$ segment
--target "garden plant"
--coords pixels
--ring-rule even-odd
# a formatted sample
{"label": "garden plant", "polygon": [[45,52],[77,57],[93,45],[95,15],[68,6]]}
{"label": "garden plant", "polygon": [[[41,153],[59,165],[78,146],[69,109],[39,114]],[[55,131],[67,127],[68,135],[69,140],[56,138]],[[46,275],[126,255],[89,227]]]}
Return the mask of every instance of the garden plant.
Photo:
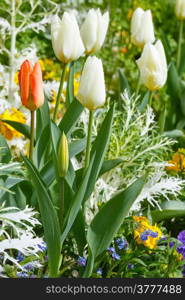
{"label": "garden plant", "polygon": [[62,277],[89,278],[181,278],[185,276],[185,37],[184,32],[185,0],[157,0],[153,1],[139,0],[76,0],[72,1],[50,0],[2,0],[0,8],[0,278],[31,278]]}

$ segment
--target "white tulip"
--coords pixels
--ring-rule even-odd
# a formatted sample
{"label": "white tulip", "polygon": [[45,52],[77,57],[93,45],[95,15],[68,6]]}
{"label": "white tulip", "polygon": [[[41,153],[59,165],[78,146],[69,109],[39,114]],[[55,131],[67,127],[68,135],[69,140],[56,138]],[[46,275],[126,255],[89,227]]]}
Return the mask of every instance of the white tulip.
{"label": "white tulip", "polygon": [[53,17],[51,24],[51,31],[52,43],[55,54],[58,59],[64,63],[67,63],[71,61],[76,60],[83,54],[85,50],[80,34],[79,28],[75,17],[74,14],[65,12],[63,15],[62,20],[56,15],[54,16]]}
{"label": "white tulip", "polygon": [[97,10],[94,9],[90,9],[84,22],[82,25],[80,32],[81,32],[82,40],[83,40],[86,51],[87,54],[92,53],[93,53],[99,50],[103,44],[105,39],[108,27],[109,21],[109,14],[107,11],[103,16],[98,8]]}
{"label": "white tulip", "polygon": [[140,71],[141,81],[149,90],[154,91],[152,90],[157,90],[164,86],[165,83],[167,79],[167,65],[166,58],[163,46],[160,40],[158,40],[154,45],[147,43],[144,47],[141,57],[136,61]]}
{"label": "white tulip", "polygon": [[143,9],[139,8],[137,8],[134,12],[132,17],[131,24],[131,42],[137,46],[142,47],[147,43],[153,43],[155,40],[154,32],[154,28],[152,19],[152,15],[150,10],[144,11]]}
{"label": "white tulip", "polygon": [[177,17],[181,20],[185,19],[185,0],[176,0],[175,12]]}
{"label": "white tulip", "polygon": [[84,106],[90,110],[94,110],[99,107],[103,106],[105,102],[106,96],[105,88],[104,73],[101,59],[96,58],[98,57],[93,56],[89,56],[84,66],[81,77],[77,98],[83,106]]}

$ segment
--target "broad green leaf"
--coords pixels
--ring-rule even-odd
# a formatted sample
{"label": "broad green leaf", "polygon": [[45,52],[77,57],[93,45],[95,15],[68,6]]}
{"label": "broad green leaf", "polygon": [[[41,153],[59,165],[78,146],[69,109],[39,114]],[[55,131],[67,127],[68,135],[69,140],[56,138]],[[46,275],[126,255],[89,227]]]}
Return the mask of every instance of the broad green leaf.
{"label": "broad green leaf", "polygon": [[74,98],[74,78],[75,66],[75,62],[71,62],[70,67],[69,75],[67,85],[66,103],[66,105],[67,109],[72,102],[73,102]]}
{"label": "broad green leaf", "polygon": [[0,134],[0,163],[9,163],[9,162],[11,159],[11,153],[8,145],[4,137]]}
{"label": "broad green leaf", "polygon": [[185,215],[185,203],[182,201],[178,201],[173,200],[169,201],[166,201],[164,202],[160,205],[162,210],[154,210],[151,212],[152,216],[154,222],[158,222],[166,219],[170,219],[180,217],[184,217]]}
{"label": "broad green leaf", "polygon": [[129,84],[127,79],[125,75],[121,69],[119,69],[119,73],[120,87],[120,93],[123,93],[125,90],[126,88],[129,95],[131,94],[131,93]]}
{"label": "broad green leaf", "polygon": [[48,160],[46,164],[43,167],[40,172],[41,176],[44,181],[46,185],[47,186],[49,187],[51,185],[55,178],[55,169],[53,164],[53,160],[51,159],[49,160]]}
{"label": "broad green leaf", "polygon": [[30,160],[23,156],[22,155],[25,165],[26,165],[31,176],[31,180],[37,194],[37,198],[39,205],[41,216],[42,222],[44,229],[44,234],[48,249],[49,277],[58,277],[58,272],[60,260],[61,245],[60,240],[60,229],[58,217],[49,194],[43,181],[39,173],[35,167]]}
{"label": "broad green leaf", "polygon": [[45,95],[45,100],[43,105],[38,109],[37,108],[36,115],[36,139],[38,139],[44,129],[48,124],[49,126],[50,118],[50,113],[48,104],[48,100],[46,96]]}
{"label": "broad green leaf", "polygon": [[85,194],[84,201],[89,198],[94,188],[94,186],[98,177],[103,164],[104,159],[105,155],[109,142],[111,134],[111,130],[112,126],[114,111],[114,106],[112,106],[106,116],[95,140],[92,147],[91,154],[91,160],[93,156],[95,153],[95,158],[93,168],[91,172],[87,189]]}
{"label": "broad green leaf", "polygon": [[145,175],[137,180],[125,190],[116,195],[103,206],[96,215],[90,225],[87,234],[87,239],[91,253],[91,259],[89,259],[93,262],[89,262],[88,270],[88,274],[86,271],[84,275],[86,277],[90,276],[93,268],[93,264],[95,258],[100,255],[103,251],[107,249],[111,243],[115,235],[119,229],[122,224],[124,219],[128,214],[131,207],[141,191],[145,182]]}
{"label": "broad green leaf", "polygon": [[59,127],[62,133],[64,131],[65,134],[68,135],[69,135],[71,131],[75,125],[79,118],[84,108],[80,103],[78,100],[74,99],[74,100],[69,106],[67,111],[63,117],[59,125]]}
{"label": "broad green leaf", "polygon": [[179,68],[178,72],[179,70],[179,75],[182,75],[185,69],[185,44],[183,44],[181,50],[181,58]]}
{"label": "broad green leaf", "polygon": [[72,231],[77,244],[78,250],[80,256],[84,256],[83,255],[84,248],[87,243],[86,239],[85,224],[84,216],[83,215],[82,210],[80,210],[76,218],[72,228]]}
{"label": "broad green leaf", "polygon": [[146,108],[148,104],[150,95],[150,91],[147,91],[144,96],[141,102],[141,103],[138,108],[140,111],[140,112],[144,112],[144,111]]}
{"label": "broad green leaf", "polygon": [[172,51],[169,41],[166,34],[163,30],[162,28],[160,31],[160,36],[161,34],[163,44],[167,58],[168,61],[171,61]]}
{"label": "broad green leaf", "polygon": [[[43,129],[41,133],[37,139],[37,141],[34,150],[33,157],[34,163],[39,169],[44,166],[45,162],[45,160],[47,161],[49,157],[50,153],[50,139],[51,141],[50,134],[50,126],[48,123]],[[46,156],[46,160],[45,158]]]}
{"label": "broad green leaf", "polygon": [[11,126],[26,137],[26,138],[30,139],[30,127],[28,125],[14,121],[8,120],[4,120],[2,121],[10,125]]}
{"label": "broad green leaf", "polygon": [[170,138],[174,138],[175,139],[176,138],[185,137],[185,135],[183,131],[178,129],[176,129],[169,131],[165,131],[163,135],[164,135]]}
{"label": "broad green leaf", "polygon": [[181,89],[179,76],[176,68],[173,62],[172,61],[169,67],[168,76],[168,90],[173,99],[173,101],[179,97],[180,93],[180,89]]}
{"label": "broad green leaf", "polygon": [[[105,173],[111,170],[117,166],[124,161],[120,158],[117,159],[107,160],[103,162],[101,169],[99,173],[99,176],[101,176]],[[82,178],[84,168],[81,168],[76,171],[76,177],[77,187],[80,183]]]}
{"label": "broad green leaf", "polygon": [[107,160],[103,162],[102,167],[100,171],[99,176],[100,176],[116,167],[117,166],[121,163],[123,163],[123,159],[119,158],[117,159]]}
{"label": "broad green leaf", "polygon": [[88,139],[84,138],[82,139],[80,139],[76,141],[71,142],[69,145],[69,154],[70,158],[71,158],[82,152],[86,147],[86,140]]}
{"label": "broad green leaf", "polygon": [[62,245],[72,227],[77,216],[81,207],[83,200],[88,184],[89,179],[94,166],[94,163],[95,155],[94,155],[87,170],[83,179],[81,185],[79,189],[76,193],[74,197],[73,202],[70,209],[68,214],[65,220],[65,228],[62,234],[61,241]]}
{"label": "broad green leaf", "polygon": [[52,149],[53,149],[52,153],[53,159],[55,170],[55,172],[57,180],[58,180],[59,176],[58,167],[58,148],[59,140],[61,135],[61,131],[60,130],[57,126],[52,120],[50,123],[51,140],[52,142]]}

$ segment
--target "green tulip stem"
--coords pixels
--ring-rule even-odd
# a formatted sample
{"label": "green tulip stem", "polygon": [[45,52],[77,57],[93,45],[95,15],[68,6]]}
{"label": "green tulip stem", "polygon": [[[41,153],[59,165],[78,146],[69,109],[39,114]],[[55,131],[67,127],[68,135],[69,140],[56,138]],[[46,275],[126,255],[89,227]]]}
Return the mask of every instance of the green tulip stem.
{"label": "green tulip stem", "polygon": [[137,82],[136,91],[135,95],[137,95],[134,97],[137,97],[139,93],[141,85],[140,75],[140,71],[138,69],[138,78]]}
{"label": "green tulip stem", "polygon": [[92,133],[93,117],[93,113],[95,112],[90,110],[89,113],[89,117],[88,130],[87,143],[86,148],[85,163],[84,172],[86,171],[89,165],[90,159],[91,143]]}
{"label": "green tulip stem", "polygon": [[33,156],[34,142],[34,129],[35,115],[35,111],[31,111],[31,115],[30,128],[30,141],[29,154],[29,158],[31,161]]}
{"label": "green tulip stem", "polygon": [[154,92],[152,90],[150,93],[149,102],[149,106],[152,107],[152,103]]}
{"label": "green tulip stem", "polygon": [[57,96],[55,107],[53,116],[53,120],[55,123],[57,119],[58,109],[59,107],[61,94],[63,90],[63,87],[66,75],[68,64],[67,62],[65,65],[64,63],[64,66],[61,77],[60,84]]}
{"label": "green tulip stem", "polygon": [[159,119],[159,123],[160,133],[163,134],[165,126],[166,118],[166,105],[164,105],[164,107],[163,111],[162,111]]}
{"label": "green tulip stem", "polygon": [[177,68],[178,70],[180,66],[181,54],[182,43],[183,37],[183,20],[180,21],[179,36],[178,46],[177,57]]}
{"label": "green tulip stem", "polygon": [[64,208],[65,210],[64,201],[64,190],[65,192],[64,183],[64,178],[62,177],[60,177],[59,182],[59,195],[58,210],[58,215],[61,231],[62,232],[63,225],[64,215]]}

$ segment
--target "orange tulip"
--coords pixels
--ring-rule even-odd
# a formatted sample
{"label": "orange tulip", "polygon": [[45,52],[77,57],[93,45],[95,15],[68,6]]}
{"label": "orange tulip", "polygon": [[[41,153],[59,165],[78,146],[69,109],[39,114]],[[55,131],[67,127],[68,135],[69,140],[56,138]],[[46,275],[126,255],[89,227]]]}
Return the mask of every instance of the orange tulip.
{"label": "orange tulip", "polygon": [[37,109],[44,104],[44,93],[43,88],[42,73],[41,68],[39,62],[38,62],[32,67],[31,63],[27,60],[26,60],[22,63],[21,68],[18,76],[19,80],[20,90],[22,104],[30,110],[33,111]]}

